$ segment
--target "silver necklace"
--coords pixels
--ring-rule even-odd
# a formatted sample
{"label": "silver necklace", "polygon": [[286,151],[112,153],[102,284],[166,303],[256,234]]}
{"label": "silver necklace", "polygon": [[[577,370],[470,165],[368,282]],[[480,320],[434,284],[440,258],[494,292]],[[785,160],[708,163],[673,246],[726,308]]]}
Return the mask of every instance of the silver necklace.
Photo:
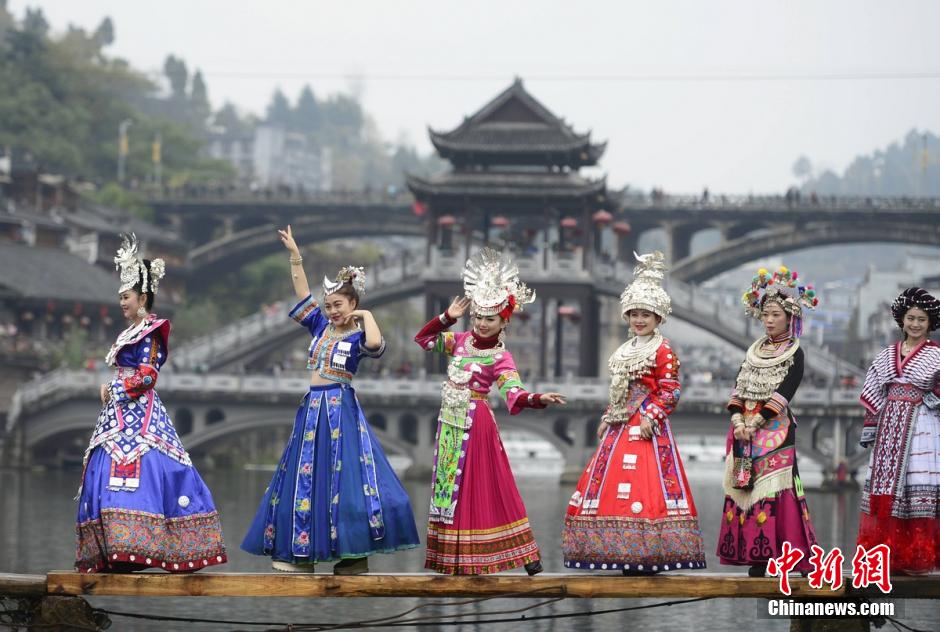
{"label": "silver necklace", "polygon": [[476,357],[490,357],[495,355],[504,351],[505,347],[503,341],[498,341],[494,347],[486,349],[480,349],[474,345],[473,340],[474,340],[472,332],[467,338],[464,343],[469,355]]}

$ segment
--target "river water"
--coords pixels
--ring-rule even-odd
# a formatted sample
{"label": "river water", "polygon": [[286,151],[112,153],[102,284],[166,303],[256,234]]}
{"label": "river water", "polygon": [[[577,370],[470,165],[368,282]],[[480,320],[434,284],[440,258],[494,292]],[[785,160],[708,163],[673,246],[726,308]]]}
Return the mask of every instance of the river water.
{"label": "river water", "polygon": [[[61,471],[31,472],[0,471],[0,572],[41,573],[54,569],[71,569],[74,556],[74,520],[76,508],[73,498],[78,482],[78,472]],[[383,616],[410,609],[422,601],[408,598],[304,599],[271,598],[113,598],[90,598],[92,604],[109,610],[243,621],[260,621],[301,623],[354,621]],[[757,619],[758,612],[767,608],[764,600],[717,599],[711,601],[622,613],[526,622],[526,630],[619,630],[636,625],[645,630],[692,629],[704,631],[738,629],[788,630],[788,620]],[[269,560],[244,553],[238,547],[271,473],[252,471],[204,471],[203,476],[212,491],[222,516],[230,563],[211,570],[270,572]],[[546,572],[564,572],[559,541],[563,515],[573,486],[537,478],[518,481],[543,557]],[[826,550],[839,545],[850,560],[857,528],[858,492],[831,494],[811,492],[807,496],[820,543]],[[744,573],[743,569],[718,566],[715,550],[722,504],[721,464],[690,463],[686,464],[706,543],[708,571]],[[570,599],[527,612],[529,616],[605,610],[658,602],[650,599],[617,600],[611,599],[580,600]],[[114,617],[113,630],[259,630],[267,628],[217,624],[157,623]],[[422,572],[424,549],[371,557],[370,570],[377,572]],[[936,630],[940,609],[935,602],[912,600],[904,602],[901,620],[914,628]],[[432,607],[418,612],[423,615],[473,611],[480,618],[490,611],[518,608],[531,602],[514,599],[496,599],[468,606]],[[422,534],[429,498],[427,481],[405,481]],[[458,629],[511,630],[514,623],[465,625]],[[322,565],[322,572],[329,572],[330,565]]]}

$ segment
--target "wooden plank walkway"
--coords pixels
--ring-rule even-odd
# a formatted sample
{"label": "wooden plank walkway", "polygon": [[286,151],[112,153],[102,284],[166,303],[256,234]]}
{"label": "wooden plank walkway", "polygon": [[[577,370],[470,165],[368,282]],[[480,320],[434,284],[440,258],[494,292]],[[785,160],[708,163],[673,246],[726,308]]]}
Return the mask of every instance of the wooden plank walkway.
{"label": "wooden plank walkway", "polygon": [[[427,573],[373,574],[338,576],[327,574],[249,573],[207,573],[185,574],[147,573],[119,574],[81,574],[70,571],[51,571],[46,576],[0,575],[0,594],[45,595],[161,597],[166,596],[262,597],[410,597],[417,598],[488,597],[649,598],[782,598],[776,578],[750,578],[743,574],[705,573],[671,574],[652,577],[634,577],[544,573],[534,577],[518,574],[502,574],[482,576],[445,576]],[[927,576],[892,578],[893,588],[890,598],[940,599],[940,574]],[[791,575],[792,599],[842,599],[856,597],[885,597],[877,588],[853,590],[850,584],[836,591],[810,589],[806,579]]]}

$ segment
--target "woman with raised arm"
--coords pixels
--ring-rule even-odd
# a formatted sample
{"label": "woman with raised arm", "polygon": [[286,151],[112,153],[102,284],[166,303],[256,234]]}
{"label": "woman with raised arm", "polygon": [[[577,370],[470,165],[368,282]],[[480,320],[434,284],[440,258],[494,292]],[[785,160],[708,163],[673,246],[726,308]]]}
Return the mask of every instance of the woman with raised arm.
{"label": "woman with raised arm", "polygon": [[861,441],[864,447],[873,447],[862,495],[858,544],[866,550],[885,543],[889,547],[891,573],[925,574],[940,567],[940,346],[929,339],[929,333],[940,327],[940,301],[922,288],[913,287],[905,290],[896,298],[890,309],[903,335],[903,339],[881,351],[869,368],[861,397],[865,418]]}
{"label": "woman with raised arm", "polygon": [[663,571],[705,568],[705,557],[697,513],[669,420],[680,397],[679,359],[669,340],[662,336],[658,328],[671,312],[671,300],[662,285],[666,268],[662,252],[638,256],[633,281],[620,296],[622,318],[629,324],[633,337],[621,345],[609,359],[610,382],[609,403],[597,431],[601,442],[582,475],[568,505],[562,539],[565,567],[587,570],[620,570],[626,575],[654,574]]}
{"label": "woman with raised arm", "polygon": [[227,561],[220,520],[211,495],[189,457],[155,388],[159,373],[169,354],[170,321],[152,313],[157,288],[166,271],[163,259],[141,259],[135,235],[125,236],[114,260],[120,273],[119,304],[130,326],[121,333],[106,356],[106,363],[114,369],[113,379],[100,387],[102,409],[85,455],[78,509],[76,569],[80,572],[131,571],[157,567],[172,572],[190,572]]}
{"label": "woman with raised arm", "polygon": [[278,235],[290,255],[291,274],[297,302],[289,315],[312,335],[307,366],[311,371],[311,384],[296,415],[293,430],[276,471],[241,547],[249,553],[271,557],[274,570],[293,572],[313,572],[315,563],[337,561],[334,574],[360,574],[368,571],[367,556],[417,547],[420,543],[408,496],[387,460],[362,411],[351,383],[362,358],[379,358],[385,351],[385,342],[371,312],[358,307],[366,284],[363,268],[343,267],[334,280],[323,279],[322,305],[311,296],[298,247],[289,226]]}
{"label": "woman with raised arm", "polygon": [[[446,574],[488,574],[523,566],[531,576],[542,571],[539,552],[488,401],[489,390],[495,385],[504,399],[511,415],[526,409],[566,403],[560,393],[530,393],[524,388],[512,356],[505,346],[505,330],[514,311],[535,300],[535,294],[518,279],[518,268],[504,255],[487,247],[467,262],[463,276],[465,296],[454,300],[445,312],[428,322],[414,338],[423,349],[443,353],[448,357],[447,380],[442,385],[442,403],[438,424],[425,567]],[[453,333],[447,330],[470,309],[473,331]]]}
{"label": "woman with raised arm", "polygon": [[735,387],[727,407],[732,414],[728,436],[724,489],[726,493],[718,544],[718,555],[722,564],[750,566],[749,576],[764,577],[769,559],[781,557],[784,542],[804,553],[795,570],[809,572],[811,549],[816,540],[797,466],[796,443],[796,421],[789,406],[803,378],[804,354],[799,339],[803,329],[803,309],[813,309],[819,303],[812,285],[799,286],[797,273],[782,266],[774,274],[761,268],[742,298],[747,314],[762,321],[766,334],[751,345],[737,376]]}

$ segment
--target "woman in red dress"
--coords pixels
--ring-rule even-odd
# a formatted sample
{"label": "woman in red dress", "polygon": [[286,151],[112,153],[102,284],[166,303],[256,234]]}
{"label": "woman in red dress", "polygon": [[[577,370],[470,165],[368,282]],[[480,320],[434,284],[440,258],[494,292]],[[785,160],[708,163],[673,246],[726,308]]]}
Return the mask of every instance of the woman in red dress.
{"label": "woman in red dress", "polygon": [[652,574],[668,570],[705,568],[703,543],[694,502],[668,419],[680,397],[679,360],[669,341],[657,329],[671,311],[671,301],[661,286],[665,270],[662,252],[637,257],[634,282],[621,295],[622,315],[635,335],[616,350],[609,360],[611,379],[608,407],[597,430],[601,442],[582,475],[567,508],[562,544],[566,568],[620,570],[625,574]]}
{"label": "woman in red dress", "polygon": [[921,288],[907,288],[892,304],[892,313],[903,333],[903,340],[886,348],[877,356],[867,374],[861,398],[865,411],[865,423],[861,439],[863,447],[873,447],[862,497],[858,544],[866,549],[882,544],[889,545],[891,572],[909,574],[925,574],[940,567],[940,346],[929,340],[929,332],[940,328],[940,301]]}

